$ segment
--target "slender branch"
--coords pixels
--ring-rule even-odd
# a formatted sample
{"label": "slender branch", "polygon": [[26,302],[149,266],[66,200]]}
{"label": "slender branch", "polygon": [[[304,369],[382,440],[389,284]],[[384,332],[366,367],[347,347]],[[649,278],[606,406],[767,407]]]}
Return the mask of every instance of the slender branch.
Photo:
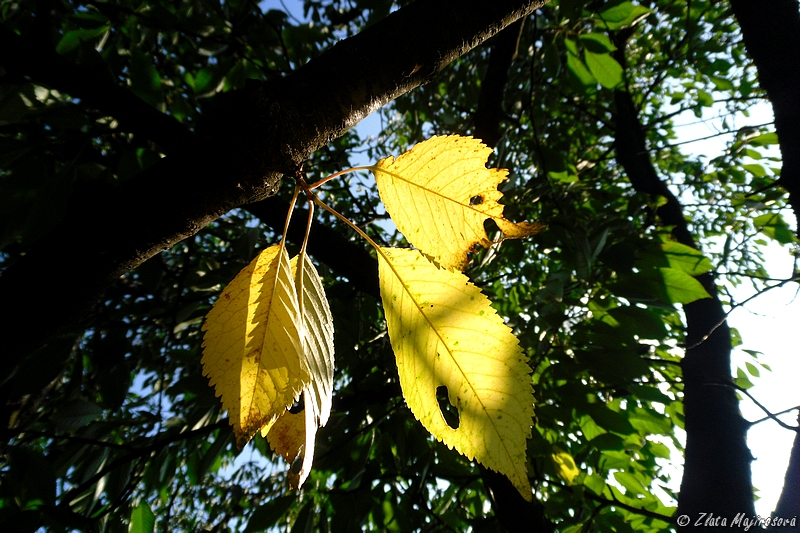
{"label": "slender branch", "polygon": [[800,280],[800,275],[795,275],[790,278],[782,280],[781,282],[767,287],[759,291],[753,295],[740,302],[731,305],[729,309],[724,314],[722,318],[705,334],[696,342],[691,345],[687,346],[687,349],[692,349],[697,347],[704,342],[720,327],[726,322],[729,315],[737,308],[745,305],[756,298],[773,289],[781,287],[789,283]]}
{"label": "slender branch", "polygon": [[[751,394],[744,388],[732,382],[714,381],[703,381],[702,384],[730,388],[737,390],[745,395],[768,416],[766,417],[773,420],[786,429],[793,431],[800,431],[800,427],[792,426],[789,425],[777,418],[777,415],[772,413]],[[758,422],[747,422],[748,426],[751,426]],[[794,407],[788,410],[796,409]]]}
{"label": "slender branch", "polygon": [[751,427],[755,425],[768,420],[773,419],[774,416],[779,416],[785,414],[794,410],[800,410],[800,406],[794,406],[775,413],[772,413],[769,415],[760,419],[750,422],[749,423]]}

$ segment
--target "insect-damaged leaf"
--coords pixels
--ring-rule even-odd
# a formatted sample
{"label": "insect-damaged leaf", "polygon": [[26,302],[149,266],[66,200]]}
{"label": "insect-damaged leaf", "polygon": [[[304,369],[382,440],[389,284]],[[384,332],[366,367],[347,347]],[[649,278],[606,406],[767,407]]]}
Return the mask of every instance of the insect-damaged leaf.
{"label": "insect-damaged leaf", "polygon": [[309,380],[308,371],[301,362],[302,346],[298,302],[286,252],[282,246],[276,245],[265,250],[236,276],[223,291],[206,318],[203,328],[205,332],[204,340],[203,371],[222,400],[223,408],[228,410],[238,446],[242,447],[259,429],[270,424],[293,403]]}
{"label": "insect-damaged leaf", "polygon": [[[526,469],[526,440],[530,437],[533,412],[533,399],[530,372],[516,338],[490,305],[489,300],[463,274],[439,268],[415,250],[381,248],[378,255],[381,293],[391,343],[396,356],[401,386],[408,406],[428,431],[448,446],[494,470],[506,475],[525,498],[530,501],[532,496]],[[437,401],[437,390],[446,387],[449,403],[457,409],[457,422],[448,424]]]}
{"label": "insect-damaged leaf", "polygon": [[507,170],[487,169],[485,165],[492,150],[477,139],[452,135],[432,138],[418,144],[409,151],[396,158],[391,157],[380,160],[373,169],[381,198],[387,210],[398,228],[414,246],[446,268],[462,270],[467,262],[467,254],[477,244],[487,247],[491,245],[483,225],[487,219],[492,219],[507,238],[522,238],[538,232],[542,226],[534,223],[514,223],[503,218],[503,206],[496,201],[503,195],[496,187],[507,178]]}

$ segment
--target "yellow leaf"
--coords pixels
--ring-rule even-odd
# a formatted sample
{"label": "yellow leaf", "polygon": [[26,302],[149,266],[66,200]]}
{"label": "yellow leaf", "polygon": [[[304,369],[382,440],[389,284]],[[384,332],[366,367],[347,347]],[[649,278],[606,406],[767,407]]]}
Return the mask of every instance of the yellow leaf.
{"label": "yellow leaf", "polygon": [[[526,440],[530,437],[533,413],[533,398],[530,371],[517,340],[491,306],[488,299],[461,273],[439,268],[413,249],[380,248],[378,256],[381,294],[391,343],[396,357],[403,394],[410,409],[428,431],[448,446],[494,470],[506,475],[528,502],[532,497],[526,469]],[[447,387],[449,402],[459,411],[457,428],[448,426],[435,396],[440,386]]]}
{"label": "yellow leaf", "polygon": [[291,465],[295,460],[300,452],[305,442],[305,424],[303,412],[293,413],[287,410],[274,422],[266,435],[266,437],[273,451],[280,455]]}
{"label": "yellow leaf", "polygon": [[269,425],[292,404],[309,381],[309,375],[301,360],[302,350],[298,303],[290,270],[288,255],[282,246],[276,245],[265,250],[236,276],[232,282],[225,288],[207,316],[203,328],[205,332],[203,346],[203,372],[222,400],[223,409],[227,410],[240,449],[260,429]]}
{"label": "yellow leaf", "polygon": [[557,474],[569,484],[571,485],[580,472],[580,469],[577,467],[573,457],[568,453],[555,446],[551,455]]}
{"label": "yellow leaf", "polygon": [[503,218],[503,206],[496,201],[503,195],[496,187],[508,177],[505,169],[487,169],[485,165],[492,150],[477,139],[452,135],[432,138],[420,143],[396,159],[391,157],[380,160],[373,169],[381,198],[392,219],[411,244],[446,268],[463,270],[467,262],[467,253],[478,244],[487,247],[491,245],[484,228],[484,222],[489,218],[494,220],[506,238],[522,238],[538,232],[543,226],[533,223],[513,223]]}
{"label": "yellow leaf", "polygon": [[304,388],[303,397],[305,406],[301,424],[300,414],[284,413],[271,428],[267,426],[260,432],[267,438],[274,450],[282,455],[292,466],[297,458],[303,459],[299,471],[293,467],[289,474],[290,487],[299,488],[309,476],[313,461],[317,429],[325,425],[329,417],[331,408],[334,364],[333,320],[319,275],[307,255],[303,255],[304,268],[298,274],[299,255],[291,260],[297,292],[302,294],[301,305],[302,317],[303,364],[311,377],[311,382]]}
{"label": "yellow leaf", "polygon": [[[275,421],[265,435],[272,449],[286,460],[290,466],[288,477],[290,489],[299,488],[307,477],[310,470],[310,463],[306,469],[307,456],[309,463],[313,457],[313,435],[311,439],[312,446],[310,455],[305,453],[308,443],[308,436],[307,425],[310,417],[308,409],[304,409],[301,413],[292,413],[288,410]],[[313,434],[317,433],[315,427]],[[302,466],[298,467],[302,460]]]}
{"label": "yellow leaf", "polygon": [[312,395],[314,410],[318,427],[324,426],[329,418],[331,408],[334,367],[334,335],[333,319],[320,277],[309,257],[305,253],[301,278],[297,276],[298,255],[292,259],[291,266],[295,279],[297,293],[302,295],[300,305],[302,312],[302,335],[304,351],[304,363],[311,378],[310,391]]}

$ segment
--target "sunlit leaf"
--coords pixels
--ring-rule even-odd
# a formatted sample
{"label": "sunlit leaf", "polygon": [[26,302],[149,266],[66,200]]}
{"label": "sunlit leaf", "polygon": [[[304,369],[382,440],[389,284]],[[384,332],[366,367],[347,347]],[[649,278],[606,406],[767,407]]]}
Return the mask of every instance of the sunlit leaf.
{"label": "sunlit leaf", "polygon": [[[506,475],[527,500],[532,498],[526,471],[526,441],[530,436],[533,412],[533,399],[530,372],[516,338],[490,305],[489,300],[463,274],[438,268],[415,250],[381,248],[379,255],[379,270],[382,300],[387,320],[390,340],[396,356],[401,386],[407,403],[415,417],[438,439],[471,459],[476,459],[487,467]],[[458,412],[457,428],[447,424],[435,395],[440,387],[446,387],[449,402]]]}
{"label": "sunlit leaf", "polygon": [[302,415],[285,412],[272,427],[267,426],[261,431],[274,450],[282,456],[292,466],[296,460],[303,459],[299,470],[293,467],[289,474],[290,487],[300,487],[308,477],[313,461],[317,429],[325,425],[329,417],[331,409],[334,365],[333,320],[320,278],[308,256],[304,255],[302,275],[297,271],[299,260],[297,256],[291,260],[297,292],[302,294],[301,303],[302,320],[303,364],[312,379],[303,391],[304,409]]}
{"label": "sunlit leaf", "polygon": [[709,294],[703,287],[699,281],[682,271],[672,268],[660,268],[658,270],[663,281],[667,296],[671,303],[680,304],[686,304],[701,299],[710,298]]}
{"label": "sunlit leaf", "polygon": [[680,270],[690,275],[695,276],[711,271],[713,268],[711,261],[698,250],[674,241],[669,241],[660,244],[660,246],[669,267]]}
{"label": "sunlit leaf", "polygon": [[598,16],[609,30],[617,30],[630,25],[650,13],[651,10],[639,5],[635,5],[628,1],[626,1],[600,12]]}
{"label": "sunlit leaf", "polygon": [[203,373],[207,376],[228,413],[239,447],[243,446],[257,431],[269,425],[293,403],[309,380],[309,375],[301,361],[302,347],[298,302],[290,270],[288,255],[282,246],[276,245],[265,250],[236,276],[232,282],[225,288],[209,313],[203,326],[204,338]]}
{"label": "sunlit leaf", "polygon": [[291,265],[297,291],[300,296],[300,308],[302,312],[302,336],[304,352],[304,361],[311,379],[310,390],[318,426],[324,426],[330,415],[332,398],[334,367],[334,334],[333,319],[319,274],[308,256],[303,254],[302,282],[297,273],[299,256],[292,258]]}
{"label": "sunlit leaf", "polygon": [[597,81],[604,87],[610,89],[615,89],[621,87],[623,82],[623,70],[619,63],[608,53],[596,53],[587,49],[584,53],[587,67]]}
{"label": "sunlit leaf", "polygon": [[551,458],[556,468],[557,474],[569,484],[572,484],[575,478],[580,474],[580,470],[576,465],[574,458],[569,453],[554,446]]}
{"label": "sunlit leaf", "polygon": [[541,225],[533,223],[514,223],[503,218],[503,206],[497,202],[503,194],[496,187],[507,178],[507,170],[487,169],[485,165],[492,150],[477,139],[452,135],[432,138],[419,144],[397,158],[389,157],[378,162],[373,169],[381,198],[397,227],[414,246],[446,268],[463,269],[467,262],[467,253],[478,244],[487,247],[492,244],[483,226],[487,219],[493,220],[507,238],[522,238],[540,231]]}

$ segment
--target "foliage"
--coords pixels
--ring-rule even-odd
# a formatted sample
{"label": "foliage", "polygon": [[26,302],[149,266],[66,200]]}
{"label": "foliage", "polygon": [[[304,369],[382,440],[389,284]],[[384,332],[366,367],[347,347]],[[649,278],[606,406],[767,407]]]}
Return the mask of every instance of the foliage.
{"label": "foliage", "polygon": [[[526,500],[532,499],[526,471],[525,442],[530,436],[533,401],[528,367],[515,337],[468,278],[449,269],[463,265],[474,244],[491,245],[481,224],[488,217],[507,229],[507,237],[523,237],[541,229],[534,223],[516,224],[503,219],[496,186],[506,173],[484,167],[489,150],[476,139],[451,136],[428,139],[394,161],[382,160],[370,168],[377,176],[383,200],[399,225],[409,230],[420,251],[380,247],[356,226],[320,201],[311,190],[352,169],[341,171],[309,187],[301,177],[291,207],[302,189],[312,207],[316,203],[337,216],[368,240],[378,254],[381,295],[404,398],[412,412],[439,441],[490,468],[508,476]],[[293,259],[296,273],[293,277],[285,247],[291,208],[281,243],[265,250],[224,289],[204,323],[204,371],[229,414],[239,449],[260,430],[276,451],[290,461],[301,454],[304,463],[296,480],[290,472],[290,484],[299,488],[306,478],[313,458],[316,429],[327,421],[330,411],[333,366],[333,330],[329,306],[317,273],[304,252],[312,220],[308,224],[300,255]],[[441,388],[455,410],[451,422],[439,408],[436,397]],[[303,388],[305,428],[292,408]]]}
{"label": "foliage", "polygon": [[[765,242],[795,243],[780,213],[786,197],[775,185],[777,164],[767,148],[777,140],[768,126],[737,130],[734,117],[762,97],[730,12],[716,1],[552,1],[525,22],[502,101],[502,136],[490,166],[511,169],[501,188],[508,220],[539,220],[548,229],[527,240],[507,241],[453,262],[470,282],[462,294],[484,293],[518,342],[535,384],[535,424],[526,448],[528,480],[548,519],[562,531],[661,531],[669,528],[678,484],[665,465],[680,462],[683,429],[681,352],[684,324],[676,305],[703,296],[691,276],[712,269],[721,287],[746,282],[761,289],[767,276],[760,252]],[[263,530],[399,531],[499,531],[500,525],[478,465],[432,437],[415,418],[423,418],[400,394],[405,377],[394,362],[391,313],[325,264],[317,265],[335,327],[336,369],[329,421],[317,433],[313,468],[300,492],[289,492],[287,480],[301,464],[287,470],[260,434],[241,452],[200,365],[203,320],[228,284],[280,235],[245,208],[232,210],[189,239],[121,276],[86,322],[35,353],[9,382],[13,393],[24,399],[15,409],[10,443],[3,447],[0,518],[20,531],[125,531]],[[245,87],[248,78],[268,80],[285,76],[402,4],[371,0],[306,0],[302,10],[263,9],[248,1],[59,1],[43,14],[33,1],[5,2],[0,9],[5,27],[32,35],[70,61],[108,74],[148,103],[193,129],[222,95]],[[160,158],[158,147],[143,137],[120,132],[114,118],[36,80],[0,78],[0,239],[2,268],[12,264],[65,216],[70,197],[91,199],[95,190],[123,185]],[[401,153],[430,135],[470,134],[492,51],[491,42],[460,57],[441,76],[381,110],[382,132],[362,142],[353,130],[315,154],[305,167],[309,184],[352,164],[350,158]],[[659,200],[636,193],[614,157],[616,89],[632,96],[657,170],[680,199],[702,253],[675,244],[653,216]],[[350,173],[318,193],[321,200],[353,222],[383,249],[405,243],[387,220],[373,181]],[[675,116],[722,114],[728,150],[707,160],[684,155],[676,143]],[[355,240],[354,231],[329,212],[321,212],[316,222]],[[437,404],[447,420],[453,399],[437,389]],[[406,251],[378,256],[385,271],[389,255],[409,261]],[[296,284],[289,272],[274,269],[288,287]],[[299,254],[298,243],[286,243],[288,257]],[[625,31],[636,36],[623,44],[618,38]],[[66,367],[51,363],[69,353]],[[291,197],[289,179],[279,195]],[[301,379],[289,396],[306,389]]]}

